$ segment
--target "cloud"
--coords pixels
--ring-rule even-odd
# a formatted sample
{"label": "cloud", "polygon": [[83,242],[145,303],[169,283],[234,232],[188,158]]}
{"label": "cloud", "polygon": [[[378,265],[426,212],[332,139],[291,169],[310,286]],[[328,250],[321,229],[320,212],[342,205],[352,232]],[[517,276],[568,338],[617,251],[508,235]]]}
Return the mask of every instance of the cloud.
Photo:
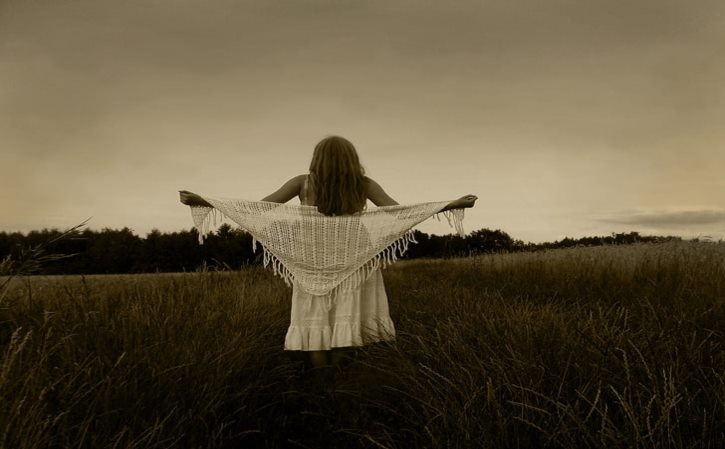
{"label": "cloud", "polygon": [[605,218],[598,220],[600,221],[610,223],[632,225],[639,225],[653,227],[665,227],[695,225],[714,225],[721,224],[725,225],[725,210],[701,209],[703,210],[670,211],[660,212],[648,212],[622,213],[615,217]]}

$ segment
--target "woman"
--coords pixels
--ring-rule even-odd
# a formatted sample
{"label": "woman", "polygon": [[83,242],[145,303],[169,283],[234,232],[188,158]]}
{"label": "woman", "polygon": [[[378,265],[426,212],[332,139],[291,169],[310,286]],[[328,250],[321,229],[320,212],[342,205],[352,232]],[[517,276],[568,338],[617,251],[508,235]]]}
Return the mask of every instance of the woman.
{"label": "woman", "polygon": [[[388,303],[381,272],[378,267],[356,289],[338,292],[331,308],[323,296],[316,296],[306,292],[293,283],[291,320],[285,340],[285,350],[307,351],[312,366],[338,365],[343,350],[337,348],[348,348],[378,341],[393,340],[395,336],[394,325],[389,315]],[[319,142],[315,148],[308,174],[300,175],[289,180],[276,191],[260,201],[284,203],[298,196],[302,205],[316,206],[319,212],[328,215],[348,215],[365,210],[367,199],[377,206],[399,205],[396,201],[387,194],[379,184],[365,175],[354,146],[347,140],[338,136],[330,136]],[[473,195],[467,195],[448,204],[443,210],[473,207],[477,198]],[[210,206],[204,199],[190,192],[181,191],[181,202],[188,205]]]}

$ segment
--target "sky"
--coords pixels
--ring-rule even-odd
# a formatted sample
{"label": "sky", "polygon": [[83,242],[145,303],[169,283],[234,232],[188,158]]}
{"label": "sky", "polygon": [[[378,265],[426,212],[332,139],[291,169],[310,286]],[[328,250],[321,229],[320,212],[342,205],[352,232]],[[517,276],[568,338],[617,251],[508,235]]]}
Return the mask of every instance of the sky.
{"label": "sky", "polygon": [[[681,0],[143,0],[0,0],[0,210],[0,232],[71,227],[89,217],[90,229],[129,227],[142,236],[154,228],[167,232],[191,228],[190,210],[177,201],[180,188],[212,196],[261,199],[292,177],[307,172],[314,145],[328,135],[343,135],[355,145],[367,173],[401,204],[453,199],[469,193],[480,197],[474,209],[466,209],[465,230],[501,229],[516,239],[533,242],[634,231],[647,235],[725,238],[725,2]],[[452,233],[447,224],[431,219],[417,227],[426,233]]]}

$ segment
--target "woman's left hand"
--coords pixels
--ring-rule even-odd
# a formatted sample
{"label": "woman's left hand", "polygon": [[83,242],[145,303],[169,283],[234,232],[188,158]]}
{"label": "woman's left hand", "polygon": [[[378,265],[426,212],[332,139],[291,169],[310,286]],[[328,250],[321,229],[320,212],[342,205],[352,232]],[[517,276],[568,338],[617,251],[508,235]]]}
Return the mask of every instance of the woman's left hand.
{"label": "woman's left hand", "polygon": [[458,207],[463,208],[472,208],[475,204],[475,203],[478,198],[477,196],[473,195],[466,195],[456,200]]}

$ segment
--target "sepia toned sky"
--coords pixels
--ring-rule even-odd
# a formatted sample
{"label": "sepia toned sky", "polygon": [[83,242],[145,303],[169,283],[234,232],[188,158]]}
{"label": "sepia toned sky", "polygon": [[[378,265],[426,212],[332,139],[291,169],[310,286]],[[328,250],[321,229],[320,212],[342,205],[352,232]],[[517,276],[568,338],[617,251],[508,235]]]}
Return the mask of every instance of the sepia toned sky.
{"label": "sepia toned sky", "polygon": [[[719,0],[440,0],[0,0],[0,232],[69,227],[91,216],[91,229],[130,227],[142,236],[153,228],[169,231],[191,228],[189,209],[178,202],[178,189],[219,196],[260,199],[291,177],[306,172],[315,143],[329,134],[343,135],[355,144],[368,174],[400,203],[446,200],[472,193],[480,197],[475,208],[466,211],[465,229],[502,229],[517,239],[535,242],[620,232],[725,238],[725,3]],[[451,233],[447,225],[430,220],[418,227],[425,232]]]}

